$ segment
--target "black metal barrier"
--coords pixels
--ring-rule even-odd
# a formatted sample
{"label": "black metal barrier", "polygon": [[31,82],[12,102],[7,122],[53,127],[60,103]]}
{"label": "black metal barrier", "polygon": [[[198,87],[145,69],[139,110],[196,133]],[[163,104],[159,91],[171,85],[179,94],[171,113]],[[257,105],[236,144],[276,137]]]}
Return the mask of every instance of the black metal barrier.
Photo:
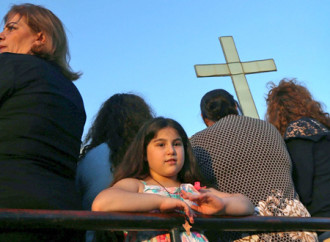
{"label": "black metal barrier", "polygon": [[[66,229],[89,230],[166,230],[171,232],[172,241],[180,241],[179,236],[179,230],[185,222],[182,215],[175,213],[168,214],[142,213],[97,212],[83,211],[43,210],[13,209],[0,209],[0,230],[12,230],[17,231],[21,230],[46,229]],[[330,231],[330,218],[312,217],[278,217],[256,216],[234,217],[198,215],[195,219],[195,223],[192,225],[194,229],[224,231],[256,231],[260,232],[291,231]]]}

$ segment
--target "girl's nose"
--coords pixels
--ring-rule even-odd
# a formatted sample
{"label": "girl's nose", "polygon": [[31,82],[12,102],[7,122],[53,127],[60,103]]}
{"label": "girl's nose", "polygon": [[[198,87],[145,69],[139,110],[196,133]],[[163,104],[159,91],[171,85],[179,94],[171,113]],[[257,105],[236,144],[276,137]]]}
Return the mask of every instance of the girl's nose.
{"label": "girl's nose", "polygon": [[173,145],[169,145],[168,148],[168,154],[175,154],[176,152],[175,147]]}

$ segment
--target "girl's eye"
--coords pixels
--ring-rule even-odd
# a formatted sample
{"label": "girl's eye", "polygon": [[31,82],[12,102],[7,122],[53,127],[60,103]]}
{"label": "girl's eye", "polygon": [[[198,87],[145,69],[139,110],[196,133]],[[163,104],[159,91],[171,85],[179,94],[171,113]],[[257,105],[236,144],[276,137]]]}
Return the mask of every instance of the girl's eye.
{"label": "girl's eye", "polygon": [[155,145],[162,147],[166,145],[163,143],[159,143]]}
{"label": "girl's eye", "polygon": [[175,142],[174,145],[177,146],[182,146],[182,142]]}

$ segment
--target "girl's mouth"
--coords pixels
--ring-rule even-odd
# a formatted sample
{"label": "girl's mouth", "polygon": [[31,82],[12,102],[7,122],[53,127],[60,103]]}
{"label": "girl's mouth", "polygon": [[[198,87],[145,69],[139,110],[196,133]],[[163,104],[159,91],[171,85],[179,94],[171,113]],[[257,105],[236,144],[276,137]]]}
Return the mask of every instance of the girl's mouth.
{"label": "girl's mouth", "polygon": [[176,159],[172,158],[173,159],[169,159],[164,162],[171,163],[176,163],[178,161]]}

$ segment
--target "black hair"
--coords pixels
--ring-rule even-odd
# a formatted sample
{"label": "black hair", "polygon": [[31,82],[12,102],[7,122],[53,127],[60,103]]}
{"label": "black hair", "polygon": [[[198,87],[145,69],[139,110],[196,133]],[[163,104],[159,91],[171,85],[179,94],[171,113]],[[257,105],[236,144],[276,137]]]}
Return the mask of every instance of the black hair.
{"label": "black hair", "polygon": [[84,143],[85,147],[82,153],[82,157],[91,149],[103,143],[107,143],[111,151],[109,157],[111,161],[112,169],[116,167],[122,160],[126,150],[141,126],[147,121],[153,118],[153,113],[151,109],[141,97],[133,94],[127,94],[115,94],[103,103],[94,121],[85,138]]}
{"label": "black hair", "polygon": [[202,116],[203,117],[215,122],[228,115],[233,114],[238,115],[239,113],[237,109],[241,110],[237,102],[232,95],[223,89],[216,89],[207,93],[202,97],[200,105]]}

